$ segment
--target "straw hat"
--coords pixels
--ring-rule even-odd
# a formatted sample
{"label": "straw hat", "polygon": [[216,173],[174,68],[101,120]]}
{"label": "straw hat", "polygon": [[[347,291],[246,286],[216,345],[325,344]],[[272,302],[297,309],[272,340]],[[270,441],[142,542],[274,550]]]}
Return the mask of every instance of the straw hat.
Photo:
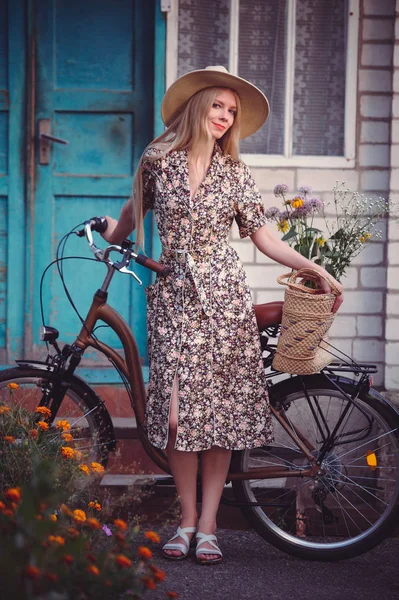
{"label": "straw hat", "polygon": [[219,87],[232,89],[239,95],[241,104],[241,124],[240,139],[246,138],[256,132],[265,122],[269,114],[269,102],[263,93],[255,86],[243,78],[230,74],[224,66],[209,66],[204,69],[189,72],[177,79],[167,90],[162,103],[161,110],[162,119],[167,127],[183,109],[186,103],[196,92],[209,87]]}

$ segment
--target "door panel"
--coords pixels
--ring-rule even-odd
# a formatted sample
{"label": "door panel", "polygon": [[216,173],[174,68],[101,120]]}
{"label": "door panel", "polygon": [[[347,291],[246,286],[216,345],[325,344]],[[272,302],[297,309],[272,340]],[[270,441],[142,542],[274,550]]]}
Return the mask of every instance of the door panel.
{"label": "door panel", "polygon": [[[57,242],[77,224],[94,215],[109,214],[117,218],[122,205],[130,195],[135,166],[145,146],[153,138],[153,97],[154,77],[153,58],[154,2],[93,0],[38,0],[36,4],[36,119],[51,119],[51,135],[68,140],[68,146],[51,144],[49,165],[40,165],[37,151],[35,163],[35,187],[33,211],[33,293],[31,299],[33,318],[32,348],[35,353],[38,344],[37,331],[40,324],[39,301],[39,280],[42,270],[54,257]],[[129,277],[116,274],[110,289],[110,301],[131,325],[135,333],[142,358],[146,361],[145,299],[143,290]],[[79,329],[79,320],[67,301],[54,267],[44,288],[45,322],[60,329],[63,341],[72,342]],[[65,261],[64,273],[67,286],[80,312],[84,315],[92,296],[105,275],[104,267],[91,261]],[[92,257],[85,242],[74,237],[67,244],[67,255]],[[150,217],[146,222],[147,253],[151,256],[152,225]],[[145,285],[151,281],[151,274],[144,269],[136,268]],[[108,343],[113,341],[109,331],[100,328],[98,337]],[[88,364],[96,365],[96,359],[92,354]]]}

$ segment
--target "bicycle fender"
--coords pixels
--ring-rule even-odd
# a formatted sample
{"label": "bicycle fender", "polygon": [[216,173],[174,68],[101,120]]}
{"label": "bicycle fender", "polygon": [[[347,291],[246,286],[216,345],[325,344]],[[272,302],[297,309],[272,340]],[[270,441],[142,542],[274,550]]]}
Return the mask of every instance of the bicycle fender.
{"label": "bicycle fender", "polygon": [[37,361],[31,360],[27,361],[25,360],[19,359],[14,362],[16,362],[18,367],[23,368],[32,368],[44,371],[50,372],[54,372],[55,370],[54,366],[49,364],[42,361]]}

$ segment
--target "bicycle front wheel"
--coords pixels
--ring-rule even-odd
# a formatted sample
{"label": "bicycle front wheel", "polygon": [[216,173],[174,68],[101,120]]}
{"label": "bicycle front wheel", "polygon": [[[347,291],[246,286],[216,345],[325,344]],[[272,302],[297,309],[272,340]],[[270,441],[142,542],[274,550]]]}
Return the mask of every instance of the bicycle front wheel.
{"label": "bicycle front wheel", "polygon": [[[73,447],[82,453],[85,460],[98,462],[106,467],[110,447],[115,443],[111,419],[103,403],[93,390],[75,375],[68,384],[65,394],[53,422],[49,422],[54,431],[54,436],[59,436],[63,433],[57,426],[57,422],[64,419],[69,425],[67,431],[73,435]],[[46,406],[51,409],[52,391],[58,382],[58,375],[53,373],[33,368],[20,368],[6,369],[0,373],[0,403],[19,408],[23,411],[34,412],[37,406]]]}
{"label": "bicycle front wheel", "polygon": [[[254,468],[271,467],[289,468],[293,476],[276,479],[253,479],[232,481],[237,500],[243,504],[242,511],[254,527],[263,537],[282,550],[304,559],[323,560],[338,560],[362,554],[383,540],[396,521],[399,493],[399,455],[398,414],[375,392],[363,393],[352,403],[324,377],[315,375],[304,378],[308,396],[304,392],[297,377],[273,386],[289,428],[304,438],[316,459],[327,439],[333,439],[332,445],[324,457],[318,474],[313,477],[302,477],[300,471],[310,466],[310,461],[276,419],[275,422],[275,441],[270,446],[237,453],[233,460],[233,470],[247,472]],[[348,395],[354,391],[354,385],[348,381],[339,384]]]}

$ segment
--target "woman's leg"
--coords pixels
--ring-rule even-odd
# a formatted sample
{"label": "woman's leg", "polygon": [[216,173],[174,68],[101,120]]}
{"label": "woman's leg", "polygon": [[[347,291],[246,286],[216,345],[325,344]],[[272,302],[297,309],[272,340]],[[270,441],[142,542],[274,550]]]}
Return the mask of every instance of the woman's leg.
{"label": "woman's leg", "polygon": [[[187,452],[179,451],[174,449],[177,434],[178,416],[178,382],[176,377],[175,379],[172,393],[169,426],[169,436],[167,448],[167,452],[168,460],[175,483],[181,508],[181,527],[195,527],[197,522],[197,496],[196,492],[197,486],[198,460],[198,456],[197,452]],[[165,550],[164,552],[175,557],[181,555],[180,550]],[[180,538],[176,538],[173,543],[181,543],[184,541]],[[194,534],[188,534],[190,540]]]}
{"label": "woman's leg", "polygon": [[[202,494],[202,504],[201,515],[198,524],[198,531],[207,534],[214,534],[216,529],[216,517],[219,505],[230,463],[231,455],[231,451],[220,447],[215,446],[208,450],[203,452],[201,458]],[[199,558],[209,559],[218,558],[218,555],[199,555]],[[212,549],[211,545],[205,543],[202,547]]]}

